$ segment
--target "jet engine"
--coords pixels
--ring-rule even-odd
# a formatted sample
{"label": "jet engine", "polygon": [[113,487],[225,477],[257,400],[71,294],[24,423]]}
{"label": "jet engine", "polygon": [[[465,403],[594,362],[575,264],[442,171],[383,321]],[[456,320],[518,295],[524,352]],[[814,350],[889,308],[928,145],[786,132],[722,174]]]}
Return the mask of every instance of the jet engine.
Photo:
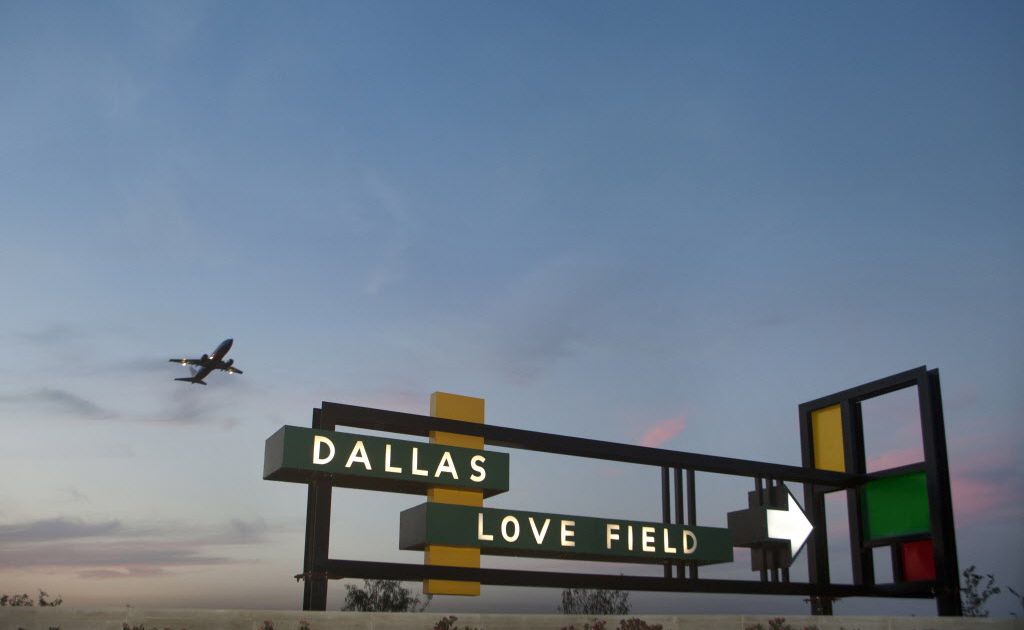
{"label": "jet engine", "polygon": [[234,361],[233,359],[229,359],[226,363],[226,366],[230,367],[231,366],[232,366]]}

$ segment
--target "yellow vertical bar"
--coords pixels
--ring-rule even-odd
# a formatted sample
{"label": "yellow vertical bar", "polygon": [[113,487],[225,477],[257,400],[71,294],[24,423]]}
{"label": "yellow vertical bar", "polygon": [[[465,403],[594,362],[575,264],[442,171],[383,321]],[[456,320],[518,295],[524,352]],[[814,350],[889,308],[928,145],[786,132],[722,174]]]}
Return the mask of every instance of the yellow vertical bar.
{"label": "yellow vertical bar", "polygon": [[812,432],[815,468],[846,473],[843,432],[842,416],[839,404],[811,412]]}
{"label": "yellow vertical bar", "polygon": [[[474,423],[484,423],[484,399],[439,392],[433,392],[430,401],[430,416]],[[480,549],[473,547],[458,547],[438,545],[426,545],[424,562],[429,565],[438,565],[480,568]],[[428,501],[479,507],[483,505],[483,493],[479,491],[434,487],[428,489]],[[424,583],[424,594],[463,595],[478,596],[480,592],[480,582],[427,579]],[[431,431],[429,437],[432,444],[479,449],[484,447],[484,438],[439,431]]]}

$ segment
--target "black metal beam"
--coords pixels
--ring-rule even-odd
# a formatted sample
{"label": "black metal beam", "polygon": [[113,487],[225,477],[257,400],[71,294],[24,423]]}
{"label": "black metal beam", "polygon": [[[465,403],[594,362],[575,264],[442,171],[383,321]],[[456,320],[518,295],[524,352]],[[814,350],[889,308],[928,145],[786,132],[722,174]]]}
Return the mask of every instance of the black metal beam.
{"label": "black metal beam", "polygon": [[854,402],[859,402],[913,386],[923,374],[928,373],[925,365],[880,379],[807,402],[802,405],[814,409],[818,409],[835,405],[847,400]]}
{"label": "black metal beam", "polygon": [[819,585],[807,583],[768,582],[713,579],[677,580],[654,576],[616,575],[481,568],[450,567],[446,566],[348,560],[329,560],[327,564],[328,579],[357,578],[381,578],[405,581],[420,581],[424,579],[442,579],[475,581],[490,585],[571,588],[613,589],[636,591],[687,592],[818,596],[829,597],[874,597],[933,598],[934,582],[918,582],[907,584],[864,587],[853,585]]}
{"label": "black metal beam", "polygon": [[[873,555],[872,549],[864,547],[864,521],[859,488],[847,489],[847,510],[853,580],[856,585],[873,585],[875,581]],[[862,475],[866,474],[866,458],[865,454],[862,409],[860,403],[848,399],[840,402],[844,449],[844,456],[847,471]]]}
{"label": "black metal beam", "polygon": [[938,369],[934,369],[920,376],[917,382],[919,407],[926,467],[926,477],[937,582],[939,586],[936,593],[938,614],[944,616],[962,616],[962,604],[959,592],[959,573],[949,474],[948,458]]}
{"label": "black metal beam", "polygon": [[322,402],[321,415],[324,428],[331,429],[338,425],[410,435],[428,436],[431,431],[444,431],[482,437],[489,446],[515,448],[549,453],[656,466],[678,467],[700,471],[748,477],[767,475],[783,480],[804,483],[813,483],[840,488],[853,487],[861,481],[856,475],[778,464],[647,447],[484,424],[472,424],[415,414],[375,409],[337,403]]}

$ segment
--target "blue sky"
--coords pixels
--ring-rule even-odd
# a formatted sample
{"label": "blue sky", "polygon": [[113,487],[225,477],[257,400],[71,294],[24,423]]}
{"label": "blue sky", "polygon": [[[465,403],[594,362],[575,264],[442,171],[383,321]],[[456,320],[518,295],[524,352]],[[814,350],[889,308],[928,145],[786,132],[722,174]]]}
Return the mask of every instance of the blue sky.
{"label": "blue sky", "polygon": [[[262,441],[283,424],[308,424],[311,408],[326,400],[426,413],[432,390],[482,396],[494,424],[784,463],[799,463],[797,404],[920,364],[942,370],[961,565],[976,564],[1004,584],[1024,586],[1020,535],[1024,478],[1015,463],[1024,439],[1022,312],[1024,289],[1022,10],[1018,3],[431,3],[7,3],[0,5],[0,333],[7,360],[0,367],[0,456],[7,481],[0,488],[0,593],[46,588],[76,605],[297,607],[305,494],[301,486],[261,481]],[[659,518],[658,471],[512,453],[512,491],[494,505],[618,517]],[[345,490],[336,496],[332,556],[420,561],[397,548],[397,515],[412,499]],[[869,458],[896,462],[914,447],[913,400],[895,396],[868,409]],[[804,610],[799,601],[635,594],[636,611]],[[555,610],[555,591],[489,588],[479,600],[437,598],[433,610]],[[213,376],[207,389],[174,382],[184,371],[166,358],[209,351],[227,336],[244,377]],[[743,505],[745,486],[712,478],[699,508],[712,526]],[[853,601],[839,610],[932,613],[932,604]],[[748,577],[741,562],[721,575]]]}

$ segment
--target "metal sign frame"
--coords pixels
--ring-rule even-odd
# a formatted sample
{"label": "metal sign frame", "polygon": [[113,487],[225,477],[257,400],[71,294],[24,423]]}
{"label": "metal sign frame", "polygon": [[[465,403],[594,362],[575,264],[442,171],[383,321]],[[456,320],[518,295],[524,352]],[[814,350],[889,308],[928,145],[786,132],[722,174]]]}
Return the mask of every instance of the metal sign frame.
{"label": "metal sign frame", "polygon": [[[660,467],[663,522],[696,526],[696,472],[704,472],[752,478],[755,497],[764,497],[760,504],[767,505],[773,489],[788,481],[804,484],[806,514],[815,527],[806,545],[810,581],[791,582],[788,569],[766,556],[760,560],[760,580],[702,579],[695,563],[665,562],[663,576],[648,576],[460,567],[329,558],[332,485],[329,474],[316,475],[308,482],[305,545],[303,572],[295,577],[304,581],[302,610],[326,610],[327,580],[347,578],[375,578],[415,581],[434,579],[473,581],[490,585],[744,594],[804,595],[810,598],[813,614],[831,614],[831,602],[837,598],[860,597],[936,598],[940,615],[960,615],[958,575],[941,400],[937,371],[922,367],[800,405],[800,423],[804,466],[792,466],[611,442],[328,402],[313,410],[312,428],[331,432],[339,426],[425,437],[433,430],[482,437],[486,445]],[[918,386],[925,462],[895,470],[899,472],[924,471],[927,475],[932,524],[937,570],[935,581],[875,584],[871,562],[871,550],[861,539],[857,494],[860,485],[894,472],[864,473],[863,436],[859,407],[860,401],[914,385]],[[855,584],[832,584],[829,578],[824,497],[826,492],[847,491],[850,496],[851,543],[854,557]],[[837,472],[814,468],[810,412],[833,403],[843,405],[844,429],[849,435],[846,445],[856,465],[853,471]],[[894,555],[894,571],[899,572]]]}
{"label": "metal sign frame", "polygon": [[[873,547],[891,546],[893,574],[899,580],[903,569],[896,544],[926,538],[933,540],[936,580],[928,587],[936,600],[939,616],[961,616],[962,610],[959,588],[959,577],[943,411],[938,370],[923,366],[802,404],[799,408],[803,465],[814,467],[812,412],[835,405],[840,407],[847,469],[863,481],[843,488],[826,484],[804,485],[805,510],[817,533],[826,531],[825,494],[846,489],[854,585],[867,588],[875,585]],[[915,386],[917,388],[924,458],[922,462],[874,473],[867,474],[861,402]],[[866,541],[863,529],[863,497],[859,487],[865,482],[919,472],[926,474],[930,522],[930,534]],[[830,580],[827,538],[813,533],[807,547],[810,582],[826,585]],[[831,600],[824,598],[812,599],[812,614],[832,614]]]}

